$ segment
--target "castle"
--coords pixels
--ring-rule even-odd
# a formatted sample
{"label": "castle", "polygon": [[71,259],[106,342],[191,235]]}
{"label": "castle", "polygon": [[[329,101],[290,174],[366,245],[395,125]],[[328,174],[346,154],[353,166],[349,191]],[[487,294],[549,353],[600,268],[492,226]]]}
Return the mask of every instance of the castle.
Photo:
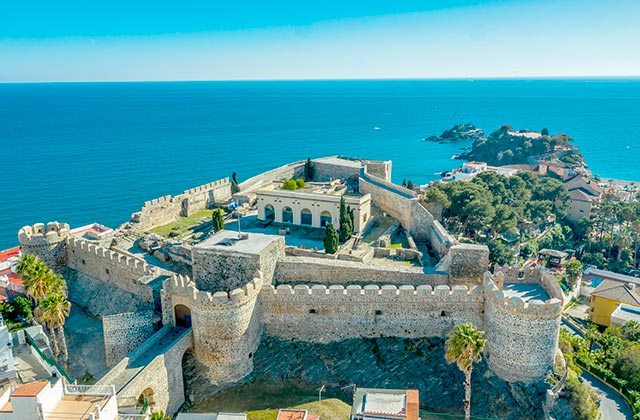
{"label": "castle", "polygon": [[[125,245],[149,230],[234,199],[248,209],[256,206],[259,220],[273,212],[278,226],[284,221],[277,215],[298,202],[289,192],[281,202],[270,186],[273,182],[304,176],[305,161],[295,162],[241,182],[239,192],[232,194],[230,181],[225,179],[145,203],[140,211],[108,237],[89,239],[58,222],[23,227],[17,236],[24,252],[36,254],[56,270],[71,273],[70,294],[72,301],[90,301],[98,307],[110,308],[102,315],[107,362],[112,368],[98,383],[115,385],[119,398],[150,397],[157,408],[173,414],[185,401],[181,360],[186,351],[194,354],[200,375],[221,386],[236,382],[252,372],[254,355],[264,334],[281,338],[324,343],[350,338],[391,336],[413,338],[446,335],[457,323],[470,322],[487,333],[485,356],[492,371],[507,382],[542,380],[552,367],[557,346],[564,295],[554,277],[539,267],[496,267],[489,273],[488,248],[479,245],[459,244],[427,210],[416,192],[391,183],[391,162],[332,157],[313,160],[313,181],[320,183],[341,180],[354,195],[364,197],[385,217],[398,221],[408,237],[407,258],[418,258],[428,250],[438,262],[432,266],[373,263],[388,257],[389,249],[382,246],[360,246],[371,218],[363,218],[361,230],[333,257],[312,249],[288,245],[283,235],[251,231],[240,236],[232,230],[223,230],[186,243],[174,243],[168,251],[169,258],[184,268],[181,272],[125,249]],[[265,189],[269,190],[269,203],[258,201]],[[306,193],[304,199],[313,207],[314,193]]]}

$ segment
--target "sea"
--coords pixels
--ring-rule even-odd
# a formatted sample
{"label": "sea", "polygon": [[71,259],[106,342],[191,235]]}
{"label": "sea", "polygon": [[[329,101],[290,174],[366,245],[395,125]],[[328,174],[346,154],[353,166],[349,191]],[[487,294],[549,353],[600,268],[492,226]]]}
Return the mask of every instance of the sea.
{"label": "sea", "polygon": [[56,220],[79,226],[95,221],[115,228],[125,221],[148,199],[171,194],[236,173],[240,180],[294,160],[331,155],[393,160],[393,181],[411,180],[419,185],[438,178],[442,172],[462,165],[451,157],[471,143],[442,144],[423,141],[425,137],[438,134],[457,123],[473,123],[488,133],[505,123],[515,128],[567,133],[574,138],[594,174],[607,178],[640,181],[640,79],[516,80],[416,80],[85,83],[0,84],[0,250],[17,244],[17,230],[26,224]]}

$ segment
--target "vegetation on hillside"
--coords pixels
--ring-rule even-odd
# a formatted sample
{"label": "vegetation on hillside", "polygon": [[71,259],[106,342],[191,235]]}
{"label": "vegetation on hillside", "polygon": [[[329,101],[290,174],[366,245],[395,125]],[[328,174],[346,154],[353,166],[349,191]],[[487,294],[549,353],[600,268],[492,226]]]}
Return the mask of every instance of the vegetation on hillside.
{"label": "vegetation on hillside", "polygon": [[558,148],[565,149],[571,160],[577,162],[583,162],[582,158],[571,146],[572,139],[565,134],[549,135],[547,130],[545,135],[535,138],[530,138],[520,135],[513,134],[513,128],[509,125],[504,125],[486,137],[480,137],[476,139],[469,150],[459,155],[458,158],[462,159],[486,162],[490,165],[497,165],[520,164],[528,163],[530,157],[553,153]]}
{"label": "vegetation on hillside", "polygon": [[425,194],[425,205],[437,215],[441,214],[447,227],[451,232],[488,245],[490,249],[493,262],[504,263],[510,262],[515,252],[504,244],[504,237],[519,237],[521,229],[528,224],[543,225],[553,216],[560,218],[564,217],[568,196],[565,188],[561,182],[551,178],[524,172],[508,177],[491,172],[483,172],[469,181],[456,181],[431,187]]}
{"label": "vegetation on hillside", "polygon": [[[635,412],[634,420],[640,419],[640,324],[630,320],[621,327],[610,327],[601,333],[595,328],[590,330],[586,338],[581,338],[571,334],[565,330],[561,330],[559,345],[573,370],[579,372],[578,365],[586,368],[622,392],[633,404]],[[575,418],[586,419],[591,419],[592,410],[585,410],[586,404],[577,404],[574,409]],[[578,397],[576,401],[582,401],[584,397]],[[570,386],[569,392],[573,391]]]}

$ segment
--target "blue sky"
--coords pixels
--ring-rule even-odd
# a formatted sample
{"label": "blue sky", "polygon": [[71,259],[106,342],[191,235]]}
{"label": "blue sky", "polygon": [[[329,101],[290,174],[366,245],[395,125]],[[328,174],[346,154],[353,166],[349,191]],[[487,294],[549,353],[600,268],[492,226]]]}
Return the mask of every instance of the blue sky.
{"label": "blue sky", "polygon": [[640,2],[633,0],[606,1],[588,0],[530,1],[522,0],[484,1],[456,0],[430,1],[260,1],[228,2],[208,0],[174,1],[46,1],[8,0],[0,8],[0,81],[193,80],[381,78],[563,77],[580,76],[640,76],[640,27],[636,20],[640,12]]}

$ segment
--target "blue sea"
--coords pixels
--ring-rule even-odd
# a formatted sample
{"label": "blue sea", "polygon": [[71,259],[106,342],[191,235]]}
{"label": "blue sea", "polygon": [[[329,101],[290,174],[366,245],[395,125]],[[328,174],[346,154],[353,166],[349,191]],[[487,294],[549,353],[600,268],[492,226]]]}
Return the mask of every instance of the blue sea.
{"label": "blue sea", "polygon": [[515,128],[548,129],[553,133],[564,132],[574,137],[594,173],[604,177],[640,181],[640,80],[576,80],[336,81],[125,83],[0,84],[0,180],[2,199],[0,214],[0,250],[17,243],[17,230],[25,224],[58,220],[76,226],[96,221],[116,228],[148,199],[184,190],[237,172],[240,180],[293,160],[334,154],[393,160],[393,178],[397,183],[406,178],[420,184],[438,178],[440,172],[462,164],[450,158],[468,144],[442,144],[423,142],[424,137],[439,133],[457,123],[471,122],[489,132],[507,122]]}

